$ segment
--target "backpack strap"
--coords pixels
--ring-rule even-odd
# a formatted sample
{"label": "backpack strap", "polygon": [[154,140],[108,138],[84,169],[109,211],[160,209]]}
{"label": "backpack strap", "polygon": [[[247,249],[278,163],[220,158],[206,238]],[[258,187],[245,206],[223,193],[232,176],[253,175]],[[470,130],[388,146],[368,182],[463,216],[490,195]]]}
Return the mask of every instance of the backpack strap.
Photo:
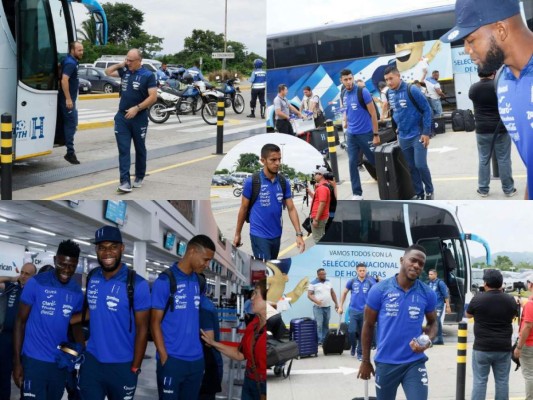
{"label": "backpack strap", "polygon": [[368,112],[368,108],[367,105],[364,101],[363,94],[363,88],[362,88],[357,85],[356,84],[357,90],[357,95],[358,101],[361,106],[364,110]]}
{"label": "backpack strap", "polygon": [[252,176],[252,192],[247,211],[245,220],[249,223],[250,221],[250,213],[254,203],[255,203],[258,197],[260,192],[261,186],[260,172],[255,172]]}
{"label": "backpack strap", "polygon": [[97,267],[97,268],[92,269],[88,274],[86,278],[85,293],[84,300],[82,308],[82,320],[81,318],[82,325],[84,325],[86,321],[86,314],[88,307],[88,298],[87,300],[88,286],[90,281],[92,277],[96,272],[97,270],[101,269],[101,267]]}
{"label": "backpack strap", "polygon": [[177,285],[175,277],[173,273],[170,268],[163,271],[162,274],[166,275],[169,279],[170,292],[165,307],[163,315],[162,320],[164,319],[166,314],[170,307],[171,312],[174,312],[175,306],[174,300],[173,299],[177,289]]}
{"label": "backpack strap", "polygon": [[407,90],[408,96],[410,100],[414,105],[418,112],[423,115],[424,114],[423,110],[422,110],[412,94],[412,88],[411,90],[412,84],[413,83],[409,83],[407,86]]}
{"label": "backpack strap", "polygon": [[495,75],[493,80],[495,92],[497,93],[498,83],[500,77],[502,73],[505,66],[506,65],[502,65],[495,73]]}
{"label": "backpack strap", "polygon": [[343,84],[340,94],[340,106],[343,107],[344,107],[344,96],[346,92],[346,89]]}
{"label": "backpack strap", "polygon": [[279,173],[277,175],[282,191],[283,197],[282,203],[283,205],[283,209],[285,209],[286,205],[285,198],[285,194],[287,186],[287,182],[286,179],[283,174]]}
{"label": "backpack strap", "polygon": [[133,269],[128,269],[127,284],[127,292],[129,307],[129,313],[130,317],[129,326],[129,331],[131,334],[132,330],[132,320],[134,301],[134,293],[135,283],[136,271]]}

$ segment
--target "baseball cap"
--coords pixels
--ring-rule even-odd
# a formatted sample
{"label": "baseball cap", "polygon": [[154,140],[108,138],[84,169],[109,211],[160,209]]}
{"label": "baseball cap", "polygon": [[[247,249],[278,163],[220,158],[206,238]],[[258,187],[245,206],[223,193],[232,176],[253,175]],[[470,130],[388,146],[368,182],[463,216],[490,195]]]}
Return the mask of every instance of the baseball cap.
{"label": "baseball cap", "polygon": [[324,167],[322,166],[318,168],[313,171],[316,175],[316,173],[323,175],[327,173],[328,173],[328,172],[327,168]]}
{"label": "baseball cap", "polygon": [[464,38],[481,27],[495,22],[504,20],[520,13],[519,3],[518,0],[486,0],[482,1],[476,0],[457,0],[455,5],[456,25],[439,39],[443,42],[447,43]]}
{"label": "baseball cap", "polygon": [[96,244],[107,241],[113,242],[117,242],[122,243],[122,238],[120,230],[118,228],[111,226],[104,226],[100,228],[95,232],[95,238],[94,243]]}

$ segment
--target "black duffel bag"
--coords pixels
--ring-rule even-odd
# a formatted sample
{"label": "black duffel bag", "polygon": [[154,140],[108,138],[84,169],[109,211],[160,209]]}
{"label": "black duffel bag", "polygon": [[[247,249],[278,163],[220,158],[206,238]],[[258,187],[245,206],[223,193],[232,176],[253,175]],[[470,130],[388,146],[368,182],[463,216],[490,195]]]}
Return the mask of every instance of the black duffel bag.
{"label": "black duffel bag", "polygon": [[297,343],[293,341],[283,342],[272,338],[268,338],[267,343],[267,367],[269,368],[277,365],[282,364],[299,356],[299,351]]}

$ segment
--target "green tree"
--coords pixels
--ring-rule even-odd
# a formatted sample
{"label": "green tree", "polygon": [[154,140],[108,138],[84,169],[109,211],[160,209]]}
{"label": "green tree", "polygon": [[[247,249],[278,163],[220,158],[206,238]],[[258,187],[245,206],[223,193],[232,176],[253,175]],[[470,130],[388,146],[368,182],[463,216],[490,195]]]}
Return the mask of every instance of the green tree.
{"label": "green tree", "polygon": [[250,172],[254,172],[260,169],[261,165],[259,162],[259,156],[254,153],[242,153],[237,161],[235,165],[236,167],[235,171]]}
{"label": "green tree", "polygon": [[494,262],[494,267],[499,269],[503,271],[507,271],[512,269],[513,267],[513,263],[508,256],[504,256],[498,255],[500,256],[497,256]]}
{"label": "green tree", "polygon": [[88,18],[90,19],[84,20],[81,24],[81,28],[77,28],[77,32],[79,36],[79,40],[86,41],[90,43],[96,43],[96,36],[97,38],[96,29],[96,24],[93,18]]}
{"label": "green tree", "polygon": [[230,171],[228,169],[224,168],[225,169],[217,170],[215,171],[215,175],[225,175],[230,173]]}
{"label": "green tree", "polygon": [[102,6],[106,14],[109,26],[108,31],[108,42],[128,47],[131,38],[137,38],[144,32],[141,27],[144,21],[144,13],[131,5],[126,3],[104,3]]}
{"label": "green tree", "polygon": [[477,262],[473,264],[472,263],[472,268],[481,268],[479,269],[487,268],[487,264],[484,262]]}
{"label": "green tree", "polygon": [[280,166],[280,172],[286,177],[292,179],[296,176],[296,172],[295,169],[287,165],[282,163]]}
{"label": "green tree", "polygon": [[213,52],[223,50],[224,44],[224,38],[223,34],[217,34],[213,31],[207,30],[194,29],[191,36],[184,38],[184,50],[193,53],[200,53],[209,54]]}

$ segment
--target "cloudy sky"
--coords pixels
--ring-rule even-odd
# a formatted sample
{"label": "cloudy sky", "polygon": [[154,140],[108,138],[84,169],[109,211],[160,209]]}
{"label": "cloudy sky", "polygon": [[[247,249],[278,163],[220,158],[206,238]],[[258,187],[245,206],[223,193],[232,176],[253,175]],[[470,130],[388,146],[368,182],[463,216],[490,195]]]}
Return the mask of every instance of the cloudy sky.
{"label": "cloudy sky", "polygon": [[[101,3],[116,3],[121,2],[130,4],[144,13],[144,20],[143,29],[149,34],[164,38],[163,45],[163,54],[173,54],[183,49],[184,38],[191,35],[193,29],[209,30],[219,33],[224,33],[224,18],[225,2],[221,0],[195,0],[191,2],[178,1],[128,0],[130,1],[101,0]],[[262,56],[266,56],[266,18],[265,14],[266,0],[227,0],[228,9],[227,24],[227,35],[228,39],[246,44],[248,52],[254,52]],[[84,14],[85,9],[82,5],[74,4],[76,13],[76,19],[78,26],[82,19],[87,18]]]}
{"label": "cloudy sky", "polygon": [[[503,200],[497,201],[486,200],[482,201],[456,201],[438,202],[458,207],[458,216],[464,232],[477,234],[488,242],[492,253],[504,251],[521,252],[533,252],[532,242],[533,210],[533,202],[520,200],[516,195],[516,201],[507,201]],[[470,255],[475,257],[484,255],[484,251],[481,245],[469,244]],[[498,190],[499,182],[493,181],[494,190]]]}
{"label": "cloudy sky", "polygon": [[455,0],[389,0],[367,1],[341,0],[267,0],[267,34],[272,34],[319,26],[325,23],[336,22],[343,22],[360,18],[430,7],[447,4],[455,4]]}

